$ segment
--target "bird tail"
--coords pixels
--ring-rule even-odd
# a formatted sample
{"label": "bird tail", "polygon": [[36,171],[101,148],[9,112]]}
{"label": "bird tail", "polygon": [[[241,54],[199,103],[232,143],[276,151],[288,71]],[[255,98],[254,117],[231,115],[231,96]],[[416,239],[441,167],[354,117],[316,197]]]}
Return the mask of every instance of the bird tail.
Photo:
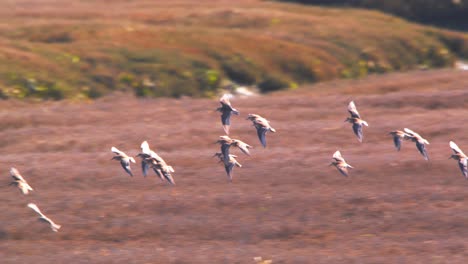
{"label": "bird tail", "polygon": [[52,225],[51,223],[52,230],[55,232],[57,232],[61,227],[62,226],[54,223]]}
{"label": "bird tail", "polygon": [[269,130],[274,133],[277,131],[273,128],[271,127],[270,127]]}
{"label": "bird tail", "polygon": [[168,171],[172,172],[173,174],[175,172],[172,166],[167,166]]}

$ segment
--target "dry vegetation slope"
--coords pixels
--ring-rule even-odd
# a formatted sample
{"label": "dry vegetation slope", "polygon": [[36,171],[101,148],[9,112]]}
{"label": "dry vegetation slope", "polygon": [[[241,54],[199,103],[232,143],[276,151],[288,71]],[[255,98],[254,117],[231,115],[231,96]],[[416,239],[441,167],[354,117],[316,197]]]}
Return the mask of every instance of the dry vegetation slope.
{"label": "dry vegetation slope", "polygon": [[48,0],[23,0],[4,3],[0,7],[0,79],[2,84],[1,95],[5,97],[77,98],[96,97],[114,90],[130,90],[141,96],[178,96],[182,95],[211,96],[223,79],[231,79],[244,84],[258,84],[263,90],[271,90],[304,83],[341,77],[362,77],[369,73],[411,69],[417,67],[441,67],[451,65],[456,56],[468,56],[467,34],[444,31],[409,23],[403,20],[377,12],[348,9],[332,9],[252,0],[230,1],[172,1],[76,1],[71,5]]}
{"label": "dry vegetation slope", "polygon": [[[211,156],[219,147],[213,143],[222,132],[215,100],[197,99],[141,99],[118,97],[106,97],[88,104],[53,102],[39,104],[11,101],[0,102],[0,142],[2,179],[0,184],[0,258],[2,263],[109,263],[253,263],[253,257],[260,256],[282,263],[461,263],[467,258],[468,212],[466,203],[468,183],[463,179],[455,161],[446,159],[451,154],[447,142],[452,139],[468,152],[467,120],[468,108],[468,73],[451,71],[428,71],[368,78],[364,80],[332,82],[297,90],[295,93],[283,92],[255,98],[236,99],[233,103],[243,115],[233,118],[232,136],[255,146],[251,158],[239,153],[240,168],[235,168],[234,182],[229,185],[222,166]],[[138,166],[134,164],[135,178],[130,178],[111,157],[110,146],[115,145],[133,156],[144,139],[175,168],[176,187],[166,186],[154,176],[143,178]],[[431,162],[425,162],[411,142],[406,142],[398,154],[387,131],[409,126],[432,142],[428,147]],[[347,114],[346,106],[350,99],[355,100],[360,112],[370,125],[365,131],[364,143],[359,144],[344,120]],[[251,123],[244,119],[248,113],[260,113],[269,119],[278,132],[267,136],[268,147],[262,150]],[[16,166],[36,190],[29,196],[23,196],[7,183],[9,166]],[[349,178],[343,178],[333,167],[327,167],[332,153],[339,148],[347,161],[355,167]],[[56,234],[37,220],[34,213],[25,205],[33,201],[63,228]]]}

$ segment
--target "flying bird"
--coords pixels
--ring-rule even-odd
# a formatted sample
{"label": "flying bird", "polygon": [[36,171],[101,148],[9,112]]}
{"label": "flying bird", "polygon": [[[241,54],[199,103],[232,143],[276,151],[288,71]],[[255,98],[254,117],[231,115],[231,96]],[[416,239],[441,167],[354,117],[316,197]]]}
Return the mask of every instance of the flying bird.
{"label": "flying bird", "polygon": [[221,153],[222,153],[224,157],[228,157],[230,148],[232,146],[238,147],[243,153],[249,156],[250,156],[250,152],[249,149],[253,148],[253,147],[242,141],[237,139],[233,139],[228,136],[220,136],[220,139],[215,143],[219,143],[221,146]]}
{"label": "flying bird", "polygon": [[223,128],[226,134],[229,135],[230,123],[230,119],[232,114],[239,115],[239,111],[237,109],[233,108],[230,102],[230,98],[233,96],[229,94],[225,94],[220,98],[219,102],[221,103],[221,107],[217,108],[217,111],[221,112],[221,120]]}
{"label": "flying bird", "polygon": [[236,155],[229,154],[228,158],[224,158],[226,157],[221,153],[215,153],[213,157],[218,157],[220,161],[224,163],[225,169],[230,182],[232,182],[232,171],[234,167],[234,166],[241,167],[243,166],[234,158],[238,158],[237,157]]}
{"label": "flying bird", "polygon": [[468,180],[468,158],[461,150],[453,141],[450,141],[449,146],[450,144],[450,147],[454,153],[449,158],[449,159],[452,158],[458,161],[458,164],[461,171],[465,178]]}
{"label": "flying bird", "polygon": [[45,222],[49,224],[52,231],[57,232],[61,227],[62,226],[55,223],[49,218],[43,214],[37,206],[37,205],[33,203],[29,203],[28,206],[30,208],[36,212],[38,215],[39,213],[39,220]]}
{"label": "flying bird", "polygon": [[398,152],[401,148],[401,144],[402,140],[407,140],[411,139],[411,136],[403,131],[399,130],[394,130],[396,131],[392,131],[388,133],[393,136],[393,138],[394,144]]}
{"label": "flying bird", "polygon": [[147,141],[144,141],[141,145],[142,153],[140,153],[136,156],[142,158],[142,165],[143,175],[146,177],[148,169],[151,167],[155,173],[159,176],[162,181],[167,180],[170,184],[175,185],[175,182],[171,173],[175,172],[172,166],[167,165],[163,158],[161,157],[155,152],[150,149]]}
{"label": "flying bird", "polygon": [[425,148],[425,144],[429,144],[429,142],[417,133],[407,128],[404,128],[404,132],[405,132],[409,135],[409,139],[416,143],[416,146],[419,151],[423,156],[425,160],[429,160],[429,158],[427,152]]}
{"label": "flying bird", "polygon": [[30,192],[28,191],[33,191],[33,189],[26,181],[22,176],[17,169],[12,167],[10,170],[10,174],[13,179],[13,182],[10,183],[10,185],[15,185],[20,189],[23,194],[27,195]]}
{"label": "flying bird", "polygon": [[257,134],[261,143],[264,148],[266,147],[266,133],[269,131],[275,133],[276,131],[269,123],[269,121],[259,115],[253,114],[249,114],[247,118],[247,120],[251,120],[256,128],[257,132]]}
{"label": "flying bird", "polygon": [[149,158],[150,163],[151,161],[151,166],[157,175],[163,180],[165,179],[168,182],[173,185],[175,185],[175,182],[173,178],[172,173],[175,172],[175,171],[172,166],[167,165],[165,161],[159,156],[151,156],[151,158]]}
{"label": "flying bird", "polygon": [[351,101],[348,106],[348,111],[351,115],[351,117],[349,117],[344,121],[353,124],[352,128],[357,137],[360,143],[361,142],[362,142],[363,137],[362,126],[368,126],[368,124],[366,121],[362,120],[359,114],[355,105],[354,101]]}
{"label": "flying bird", "polygon": [[353,168],[352,166],[346,163],[346,162],[338,149],[333,155],[332,159],[333,158],[334,159],[329,166],[335,166],[341,174],[347,177],[348,175],[348,168]]}
{"label": "flying bird", "polygon": [[152,155],[156,155],[156,153],[151,150],[147,141],[143,141],[145,142],[142,142],[141,147],[142,152],[136,155],[142,159],[141,161],[141,165],[143,176],[146,177],[148,169],[151,167],[151,163],[150,159]]}
{"label": "flying bird", "polygon": [[133,157],[131,157],[127,155],[123,152],[112,146],[111,151],[117,155],[110,160],[116,160],[120,161],[121,165],[126,172],[131,176],[133,177],[133,174],[130,167],[130,162],[135,163],[136,163]]}

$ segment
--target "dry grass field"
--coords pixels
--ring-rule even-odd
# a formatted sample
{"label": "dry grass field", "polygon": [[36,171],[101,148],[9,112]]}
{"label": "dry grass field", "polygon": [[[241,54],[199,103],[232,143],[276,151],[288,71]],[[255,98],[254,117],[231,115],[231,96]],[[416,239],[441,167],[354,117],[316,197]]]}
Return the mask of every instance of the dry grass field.
{"label": "dry grass field", "polygon": [[[231,102],[242,114],[232,118],[231,136],[255,146],[251,158],[234,149],[243,168],[234,168],[234,180],[229,184],[223,168],[212,155],[220,148],[214,143],[222,133],[216,99],[138,99],[121,93],[88,103],[77,103],[65,101],[39,103],[9,100],[0,102],[0,167],[3,175],[0,184],[0,258],[2,263],[254,263],[253,258],[259,256],[277,263],[465,263],[467,258],[468,214],[468,183],[461,174],[455,161],[447,159],[451,152],[447,143],[452,139],[468,153],[468,73],[459,71],[441,70],[375,76],[357,81],[335,81],[296,90],[249,98],[236,98]],[[175,168],[176,187],[167,185],[153,175],[144,179],[138,164],[132,165],[136,177],[130,178],[112,158],[111,146],[115,146],[129,154],[136,155],[143,140],[148,140],[151,146]],[[396,151],[388,131],[409,127],[430,141],[428,148],[430,162],[424,161],[412,142],[405,142],[400,152]],[[347,115],[346,105],[354,99],[358,109],[370,126],[364,130],[364,142],[359,144],[348,124],[343,122]],[[258,113],[269,119],[278,133],[267,135],[268,147],[262,149],[250,121],[245,120],[247,113]],[[35,190],[25,197],[9,183],[8,169],[17,167]],[[354,168],[346,179],[334,167],[328,167],[332,155],[338,148]],[[25,205],[32,201],[62,227],[58,233],[53,232]]]}

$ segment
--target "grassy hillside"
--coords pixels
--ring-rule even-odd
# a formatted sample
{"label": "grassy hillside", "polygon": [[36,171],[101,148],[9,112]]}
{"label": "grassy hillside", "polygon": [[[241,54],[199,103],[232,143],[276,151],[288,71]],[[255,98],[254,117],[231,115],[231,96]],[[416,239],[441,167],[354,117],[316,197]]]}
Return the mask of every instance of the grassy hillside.
{"label": "grassy hillside", "polygon": [[299,84],[337,78],[351,78],[364,76],[368,74],[411,69],[418,67],[442,67],[451,65],[456,56],[468,57],[468,35],[416,25],[378,12],[314,7],[305,7],[300,5],[248,0],[235,1],[197,1],[181,0],[168,3],[141,0],[135,1],[80,1],[71,5],[50,0],[21,0],[0,5],[0,95],[5,98],[33,97],[58,99],[65,98],[94,98],[115,90],[131,91],[140,96],[211,96],[225,79],[248,85],[255,84],[263,91],[295,87]]}

